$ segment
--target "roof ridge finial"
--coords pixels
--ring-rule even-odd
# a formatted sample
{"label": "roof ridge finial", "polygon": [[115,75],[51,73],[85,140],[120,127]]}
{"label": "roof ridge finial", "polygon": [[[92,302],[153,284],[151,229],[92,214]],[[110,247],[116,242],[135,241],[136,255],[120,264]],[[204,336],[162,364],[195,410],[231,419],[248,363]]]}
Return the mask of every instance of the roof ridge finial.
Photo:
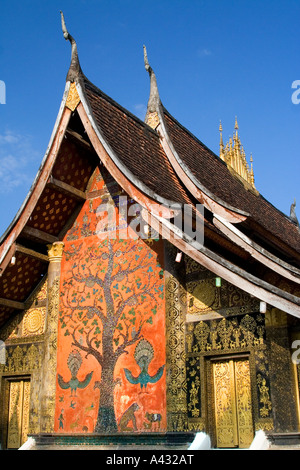
{"label": "roof ridge finial", "polygon": [[237,120],[237,116],[235,116],[235,130],[237,131],[239,127],[238,124]]}
{"label": "roof ridge finial", "polygon": [[296,215],[295,209],[296,205],[296,200],[294,197],[294,201],[291,205],[290,210],[290,218],[299,228],[299,223],[298,219]]}
{"label": "roof ridge finial", "polygon": [[147,111],[145,121],[147,122],[149,114],[157,112],[159,104],[160,104],[160,99],[157,85],[156,76],[152,68],[149,63],[147,53],[146,47],[147,46],[143,45],[144,53],[144,62],[146,71],[149,73],[150,79],[150,94],[147,107]]}
{"label": "roof ridge finial", "polygon": [[251,153],[250,160],[250,165],[248,164],[245,151],[238,133],[239,128],[238,123],[237,116],[235,116],[235,122],[233,135],[228,137],[230,138],[224,147],[222,134],[223,128],[220,120],[220,125],[219,129],[220,133],[220,157],[238,176],[252,187],[256,192],[253,165],[253,158]]}
{"label": "roof ridge finial", "polygon": [[222,134],[223,130],[221,120],[220,121],[219,129],[220,135],[220,157],[223,161],[224,159],[224,149],[223,136]]}
{"label": "roof ridge finial", "polygon": [[60,11],[61,17],[61,21],[63,34],[65,39],[70,41],[72,48],[71,59],[71,63],[67,76],[67,81],[74,82],[78,77],[79,73],[81,73],[81,69],[78,56],[77,45],[75,40],[68,31],[66,27],[64,16],[62,11]]}

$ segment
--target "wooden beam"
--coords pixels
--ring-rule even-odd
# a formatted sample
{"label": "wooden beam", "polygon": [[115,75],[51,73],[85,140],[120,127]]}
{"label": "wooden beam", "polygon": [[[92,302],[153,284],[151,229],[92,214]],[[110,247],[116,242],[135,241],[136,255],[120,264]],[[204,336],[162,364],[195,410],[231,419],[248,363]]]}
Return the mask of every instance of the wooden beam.
{"label": "wooden beam", "polygon": [[55,189],[68,195],[76,199],[85,201],[86,199],[86,193],[62,181],[56,179],[52,176],[50,176],[48,180],[47,184]]}
{"label": "wooden beam", "polygon": [[20,310],[25,310],[25,303],[2,298],[0,298],[0,305],[3,306]]}
{"label": "wooden beam", "polygon": [[48,243],[51,244],[59,240],[58,239],[58,238],[50,234],[44,232],[40,230],[27,226],[26,225],[23,229],[22,234],[29,238],[37,239],[38,240],[44,243]]}
{"label": "wooden beam", "polygon": [[31,249],[29,249],[21,245],[17,244],[16,245],[16,252],[18,252],[31,257],[36,258],[44,262],[48,262],[49,260],[47,255],[40,253]]}
{"label": "wooden beam", "polygon": [[12,245],[20,235],[24,228],[32,212],[44,189],[48,179],[51,174],[54,163],[64,137],[66,129],[69,123],[70,118],[72,114],[71,110],[65,107],[59,115],[59,124],[55,126],[49,149],[48,149],[46,158],[40,170],[39,178],[37,180],[33,188],[29,192],[24,206],[13,224],[9,228],[6,234],[3,242],[0,248],[1,266],[2,268],[2,261],[6,256]]}
{"label": "wooden beam", "polygon": [[69,218],[65,224],[63,228],[60,232],[58,236],[59,240],[63,240],[68,231],[73,225],[82,208],[82,204],[78,204],[76,208],[74,210],[72,214]]}
{"label": "wooden beam", "polygon": [[141,213],[142,218],[148,223],[151,222],[151,227],[176,247],[181,252],[186,254],[202,266],[225,280],[258,299],[283,311],[300,319],[300,298],[285,291],[265,281],[234,265],[227,260],[203,246],[196,243],[196,247],[191,243],[194,242],[191,238],[162,217],[158,218],[148,213],[143,209]]}
{"label": "wooden beam", "polygon": [[70,135],[72,137],[81,144],[85,147],[90,150],[92,150],[92,147],[89,142],[88,142],[78,133],[68,128],[66,131],[66,134]]}

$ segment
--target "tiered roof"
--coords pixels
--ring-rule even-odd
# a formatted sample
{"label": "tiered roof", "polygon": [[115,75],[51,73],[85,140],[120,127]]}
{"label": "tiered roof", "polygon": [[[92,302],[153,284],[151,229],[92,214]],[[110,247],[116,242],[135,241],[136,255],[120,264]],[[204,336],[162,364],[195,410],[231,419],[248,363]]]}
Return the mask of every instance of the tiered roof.
{"label": "tiered roof", "polygon": [[[240,174],[195,137],[170,114],[162,104],[159,95],[155,75],[145,52],[145,66],[150,76],[150,95],[145,123],[109,97],[87,79],[79,64],[76,42],[68,32],[63,19],[62,24],[65,38],[72,43],[72,56],[61,106],[48,148],[36,178],[20,210],[0,241],[0,327],[18,310],[26,308],[28,300],[41,281],[48,269],[47,245],[62,239],[73,222],[87,197],[88,183],[97,165],[103,164],[125,192],[143,206],[143,216],[148,220],[149,212],[152,211],[151,223],[162,235],[168,231],[171,236],[170,242],[216,274],[265,302],[300,318],[300,234],[298,224],[278,210],[258,193],[251,179],[245,184]],[[185,204],[191,205],[195,216],[199,202],[204,206],[205,234],[204,245],[195,245],[186,233],[180,232],[174,225],[174,203],[181,206]]]}

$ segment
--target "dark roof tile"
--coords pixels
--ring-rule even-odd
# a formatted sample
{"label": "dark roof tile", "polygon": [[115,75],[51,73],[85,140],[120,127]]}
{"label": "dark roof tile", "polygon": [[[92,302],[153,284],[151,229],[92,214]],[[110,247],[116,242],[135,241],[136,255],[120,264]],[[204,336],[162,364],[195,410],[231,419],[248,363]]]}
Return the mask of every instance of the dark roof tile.
{"label": "dark roof tile", "polygon": [[246,189],[242,182],[232,175],[227,166],[223,161],[200,141],[174,119],[165,109],[164,116],[168,134],[176,151],[194,176],[205,188],[228,204],[249,214],[255,222],[300,253],[300,233],[297,226],[284,214],[276,208],[261,195]]}

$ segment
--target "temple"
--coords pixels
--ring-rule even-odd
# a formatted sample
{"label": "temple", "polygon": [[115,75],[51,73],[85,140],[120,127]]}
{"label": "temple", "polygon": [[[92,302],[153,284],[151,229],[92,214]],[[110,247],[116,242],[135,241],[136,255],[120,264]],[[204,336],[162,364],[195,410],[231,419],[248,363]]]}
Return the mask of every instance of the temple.
{"label": "temple", "polygon": [[300,231],[293,204],[288,217],[266,200],[255,185],[252,158],[247,162],[236,120],[233,137],[224,145],[220,124],[220,154],[216,155],[172,116],[162,103],[155,75],[144,48],[144,62],[150,81],[150,92],[145,121],[140,120],[90,82],[81,69],[75,40],[68,31],[62,14],[62,26],[65,39],[71,43],[72,54],[60,108],[47,150],[32,186],[22,206],[0,240],[0,434],[2,449],[19,449],[31,440],[36,448],[77,445],[134,444],[189,447],[197,432],[209,436],[212,448],[249,448],[259,429],[274,443],[299,442],[300,278]]}

